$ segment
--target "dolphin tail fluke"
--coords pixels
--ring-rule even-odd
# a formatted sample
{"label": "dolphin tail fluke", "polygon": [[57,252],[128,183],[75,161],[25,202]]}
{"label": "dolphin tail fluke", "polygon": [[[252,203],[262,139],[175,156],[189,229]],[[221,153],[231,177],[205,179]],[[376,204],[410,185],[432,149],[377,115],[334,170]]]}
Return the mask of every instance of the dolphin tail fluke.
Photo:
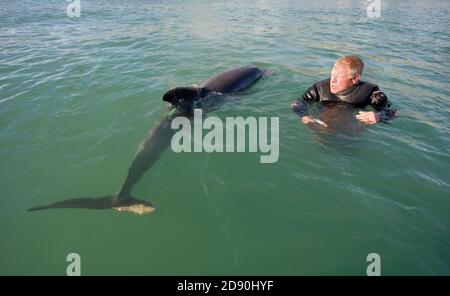
{"label": "dolphin tail fluke", "polygon": [[140,215],[145,214],[152,213],[155,209],[155,207],[149,202],[139,199],[137,199],[133,197],[129,194],[124,195],[119,193],[118,198],[115,204],[112,208],[120,212],[128,212]]}
{"label": "dolphin tail fluke", "polygon": [[116,196],[112,195],[113,196],[108,196],[97,198],[86,197],[80,198],[71,199],[42,206],[39,206],[31,208],[27,211],[36,211],[49,209],[68,208],[101,209],[109,209],[113,208],[117,200]]}
{"label": "dolphin tail fluke", "polygon": [[111,209],[116,210],[122,212],[129,212],[140,215],[150,213],[154,211],[155,209],[151,203],[131,197],[131,195],[127,195],[125,196],[116,194],[114,195],[97,198],[86,197],[82,198],[71,199],[42,206],[34,207],[29,209],[30,212],[49,209],[73,208],[82,209]]}

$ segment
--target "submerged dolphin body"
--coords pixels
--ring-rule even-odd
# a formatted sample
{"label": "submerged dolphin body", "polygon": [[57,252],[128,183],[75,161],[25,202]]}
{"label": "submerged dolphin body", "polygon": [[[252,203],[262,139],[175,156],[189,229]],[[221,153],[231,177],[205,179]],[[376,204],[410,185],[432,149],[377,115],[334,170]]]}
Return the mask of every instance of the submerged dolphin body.
{"label": "submerged dolphin body", "polygon": [[202,108],[205,104],[205,98],[212,98],[212,105],[218,96],[213,94],[226,94],[240,91],[250,86],[263,75],[263,70],[253,65],[248,65],[243,67],[232,69],[214,76],[203,82],[197,87],[180,87],[169,90],[163,97],[163,100],[170,103],[176,110],[175,112],[156,124],[153,128],[148,139],[142,144],[129,169],[128,174],[122,187],[118,193],[112,195],[97,198],[87,197],[71,199],[29,209],[29,211],[34,211],[47,209],[64,208],[107,209],[130,212],[137,214],[144,214],[153,212],[155,209],[150,202],[131,197],[131,191],[134,185],[139,182],[144,173],[154,164],[161,154],[170,144],[172,136],[175,132],[171,127],[171,123],[174,118],[178,116],[191,116],[194,108]]}

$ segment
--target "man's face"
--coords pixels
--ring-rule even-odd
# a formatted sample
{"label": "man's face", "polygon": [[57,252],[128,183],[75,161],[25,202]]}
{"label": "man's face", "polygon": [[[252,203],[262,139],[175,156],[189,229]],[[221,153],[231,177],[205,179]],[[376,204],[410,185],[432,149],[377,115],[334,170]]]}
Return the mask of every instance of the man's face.
{"label": "man's face", "polygon": [[330,85],[330,89],[333,94],[342,92],[351,87],[358,82],[360,77],[359,75],[353,76],[351,75],[351,71],[348,65],[344,64],[338,64],[333,67],[331,74]]}

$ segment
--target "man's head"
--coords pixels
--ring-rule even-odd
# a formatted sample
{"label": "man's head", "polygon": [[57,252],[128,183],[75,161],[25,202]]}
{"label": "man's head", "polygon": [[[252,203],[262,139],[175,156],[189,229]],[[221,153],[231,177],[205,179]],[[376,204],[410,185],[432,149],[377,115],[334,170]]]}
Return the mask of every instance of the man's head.
{"label": "man's head", "polygon": [[338,93],[342,92],[356,84],[360,79],[364,66],[363,61],[359,57],[355,56],[344,56],[336,61],[331,73],[330,86],[331,93]]}

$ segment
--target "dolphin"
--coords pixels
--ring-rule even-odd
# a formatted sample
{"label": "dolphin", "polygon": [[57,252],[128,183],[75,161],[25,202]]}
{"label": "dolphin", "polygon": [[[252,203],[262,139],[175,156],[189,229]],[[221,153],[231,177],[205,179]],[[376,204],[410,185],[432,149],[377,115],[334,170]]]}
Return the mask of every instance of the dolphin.
{"label": "dolphin", "polygon": [[264,71],[253,65],[248,65],[220,73],[206,80],[197,86],[179,87],[171,89],[163,95],[163,101],[168,102],[175,112],[166,116],[153,127],[148,137],[141,145],[130,167],[126,178],[120,190],[115,194],[98,198],[86,197],[70,199],[42,206],[30,208],[29,211],[35,211],[47,209],[66,208],[101,209],[111,209],[123,212],[129,212],[140,215],[150,213],[154,211],[155,207],[149,202],[132,197],[131,192],[134,185],[139,182],[144,173],[156,162],[161,154],[170,144],[172,136],[176,131],[170,128],[172,120],[178,116],[192,116],[194,108],[202,108],[214,106],[222,95],[242,91],[251,85],[263,75]]}

